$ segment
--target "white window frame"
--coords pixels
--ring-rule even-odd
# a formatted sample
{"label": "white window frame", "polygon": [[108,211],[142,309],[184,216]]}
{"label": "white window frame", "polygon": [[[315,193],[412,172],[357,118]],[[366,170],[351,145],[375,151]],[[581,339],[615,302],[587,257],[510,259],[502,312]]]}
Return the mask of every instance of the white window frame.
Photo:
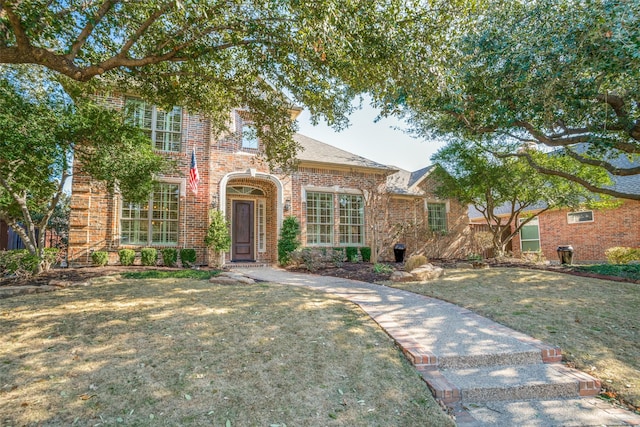
{"label": "white window frame", "polygon": [[[182,182],[172,181],[163,181],[156,184],[156,187],[145,204],[129,203],[123,199],[120,211],[120,242],[124,245],[142,245],[165,246],[169,247],[178,245],[180,234],[180,216],[181,212],[180,199],[182,192]],[[157,188],[166,186],[175,186],[176,200],[167,202],[176,204],[175,211],[175,218],[154,218],[154,199],[158,193]],[[175,240],[164,239],[154,241],[154,223],[160,223],[165,229],[163,233],[170,233],[175,235]],[[146,239],[141,238],[134,240],[129,239],[124,242],[125,232],[130,236],[135,233],[139,235],[145,231],[141,228],[136,226],[136,223],[141,224],[146,223]],[[167,230],[166,227],[172,224],[176,231]],[[131,227],[126,227],[124,223],[130,223],[133,227],[133,233]],[[133,214],[124,218],[127,211]],[[146,219],[140,214],[146,211]],[[135,231],[136,227],[138,229],[137,233]]]}
{"label": "white window frame", "polygon": [[[306,213],[306,235],[307,245],[312,246],[334,246],[335,223],[334,214],[335,207],[334,194],[325,192],[307,191],[305,197],[306,204],[307,208]],[[317,220],[325,216],[320,214],[323,208],[319,206],[323,202],[330,202],[328,220],[324,222]],[[328,226],[329,233],[323,233],[319,231]],[[317,214],[311,218],[309,213],[312,209]],[[309,232],[313,227],[318,232]]]}
{"label": "white window frame", "polygon": [[[567,220],[568,224],[576,224],[594,222],[594,214],[593,210],[585,210],[581,211],[567,212]],[[591,217],[591,219],[585,220],[580,220],[580,214],[590,213]],[[576,218],[577,216],[577,220],[572,220],[572,218]]]}
{"label": "white window frame", "polygon": [[[448,232],[448,222],[447,213],[448,211],[446,202],[427,202],[427,223],[430,231],[437,232]],[[432,221],[431,208],[434,206],[442,207],[442,218],[438,218],[438,226],[436,227],[433,226]]]}
{"label": "white window frame", "polygon": [[[142,118],[128,117],[129,121],[134,125],[145,131],[149,136],[153,144],[155,150],[167,152],[182,152],[182,142],[183,120],[181,107],[175,106],[168,112],[139,98],[129,97],[125,99],[125,108],[132,108],[128,105],[135,103],[136,107],[141,106],[143,114]],[[159,114],[165,114],[166,120],[175,115],[178,119],[179,130],[159,128],[159,123],[158,118]],[[148,110],[151,115],[149,127],[145,126],[144,121],[144,116]],[[134,111],[127,111],[128,115]],[[163,120],[162,125],[167,124]]]}
{"label": "white window frame", "polygon": [[[339,241],[341,246],[360,246],[364,244],[364,199],[362,195],[356,194],[348,194],[342,193],[337,195],[339,208]],[[347,206],[343,208],[342,201],[343,197],[348,199]],[[354,200],[357,206],[354,210]],[[353,211],[357,211],[355,216]],[[353,239],[357,236],[357,240]]]}
{"label": "white window frame", "polygon": [[[539,223],[539,217],[534,217],[525,225],[523,227],[532,226],[537,226],[537,239],[523,239],[522,232],[522,226],[519,231],[520,243],[520,247],[521,253],[528,252],[537,252],[541,250],[540,228]],[[523,242],[538,242],[538,251],[524,250],[523,247]],[[525,222],[525,219],[519,219],[519,223]]]}
{"label": "white window frame", "polygon": [[262,253],[266,252],[266,204],[264,199],[258,199],[256,203],[256,218],[257,234],[258,238],[257,240],[258,252]]}

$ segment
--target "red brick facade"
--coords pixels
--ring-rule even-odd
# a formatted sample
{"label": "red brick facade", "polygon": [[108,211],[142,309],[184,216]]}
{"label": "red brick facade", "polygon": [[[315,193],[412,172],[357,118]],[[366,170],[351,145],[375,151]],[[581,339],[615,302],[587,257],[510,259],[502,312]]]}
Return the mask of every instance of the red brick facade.
{"label": "red brick facade", "polygon": [[[255,226],[252,232],[256,239],[254,255],[255,261],[269,263],[277,262],[277,242],[283,217],[294,215],[300,220],[302,245],[306,245],[306,195],[308,191],[335,194],[362,194],[365,188],[383,183],[392,170],[388,168],[362,167],[339,164],[306,164],[302,161],[298,170],[289,175],[271,171],[258,155],[258,150],[243,148],[239,131],[242,119],[240,115],[234,114],[232,121],[236,130],[217,138],[211,135],[208,121],[202,117],[182,111],[182,139],[180,152],[162,152],[177,162],[177,173],[162,177],[158,180],[180,185],[178,233],[176,248],[196,248],[199,265],[210,262],[204,242],[210,208],[223,210],[233,230],[233,201],[252,200],[255,207]],[[118,195],[108,195],[101,186],[92,182],[78,170],[74,170],[71,204],[71,224],[68,259],[71,265],[89,264],[92,251],[105,250],[110,252],[110,263],[117,263],[117,250],[127,247],[138,249],[143,246],[124,245],[121,241],[121,226],[122,198]],[[399,231],[390,242],[402,240],[407,244],[408,253],[425,253],[429,256],[453,256],[460,253],[463,240],[460,236],[467,228],[466,210],[457,203],[447,202],[447,221],[449,233],[428,236],[423,231],[427,220],[424,196],[394,197],[389,205],[390,221]],[[199,189],[196,196],[189,189],[187,183],[191,151],[195,148],[200,178]],[[125,99],[118,95],[101,98],[108,104],[121,109]],[[334,246],[339,246],[339,223],[334,221]],[[433,184],[427,179],[421,185],[426,192]],[[385,254],[387,259],[392,259],[392,242]],[[334,218],[339,218],[339,205],[334,203]],[[225,262],[232,261],[231,251],[225,255]],[[364,245],[371,245],[366,231]]]}
{"label": "red brick facade", "polygon": [[[619,208],[598,210],[593,210],[593,221],[573,223],[569,223],[568,217],[569,209],[553,210],[541,213],[538,218],[541,251],[546,259],[552,261],[558,261],[557,248],[561,245],[571,245],[574,250],[573,261],[577,263],[592,261],[606,261],[605,250],[615,246],[640,247],[640,201],[626,200]],[[513,243],[514,255],[521,256],[521,244],[519,236],[515,236]]]}

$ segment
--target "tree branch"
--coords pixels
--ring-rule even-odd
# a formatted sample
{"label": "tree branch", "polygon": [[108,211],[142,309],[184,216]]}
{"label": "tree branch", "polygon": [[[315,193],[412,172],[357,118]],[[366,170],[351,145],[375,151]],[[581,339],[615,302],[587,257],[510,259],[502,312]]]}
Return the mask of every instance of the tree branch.
{"label": "tree branch", "polygon": [[572,150],[568,149],[565,152],[571,157],[581,163],[589,165],[603,168],[609,172],[613,175],[620,176],[627,176],[636,175],[640,174],[640,166],[628,168],[619,168],[614,166],[610,163],[603,160],[591,159],[585,157],[578,154]]}
{"label": "tree branch", "polygon": [[510,156],[524,157],[532,168],[540,173],[548,175],[557,176],[579,184],[591,191],[595,193],[599,193],[609,195],[614,197],[635,200],[640,200],[640,194],[632,194],[620,192],[609,188],[600,187],[596,186],[585,180],[574,175],[564,172],[543,167],[536,163],[528,153],[521,152],[519,153],[508,155]]}
{"label": "tree branch", "polygon": [[75,58],[86,42],[86,41],[93,31],[95,27],[104,17],[114,4],[115,4],[120,0],[106,0],[100,7],[97,12],[95,19],[87,19],[87,23],[81,32],[78,36],[75,43],[71,47],[70,52],[66,57],[71,60],[75,59]]}

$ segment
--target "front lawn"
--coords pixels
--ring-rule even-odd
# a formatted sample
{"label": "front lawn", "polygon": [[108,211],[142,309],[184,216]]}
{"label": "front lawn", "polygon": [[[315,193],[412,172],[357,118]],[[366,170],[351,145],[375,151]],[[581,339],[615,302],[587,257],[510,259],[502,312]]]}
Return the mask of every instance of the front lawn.
{"label": "front lawn", "polygon": [[307,425],[338,426],[454,426],[450,418],[444,414],[413,367],[404,358],[387,335],[357,307],[326,294],[299,288],[260,283],[240,286],[213,285],[203,280],[176,278],[134,280],[105,277],[91,286],[67,288],[59,291],[0,299],[0,425],[65,425],[92,426],[119,425],[296,426]]}
{"label": "front lawn", "polygon": [[460,305],[512,328],[562,348],[565,358],[576,367],[601,379],[606,388],[617,393],[636,407],[640,407],[640,284],[595,279],[546,271],[510,268],[492,268],[484,270],[460,269],[446,271],[446,275],[440,279],[427,283],[392,284],[393,286],[441,299]]}

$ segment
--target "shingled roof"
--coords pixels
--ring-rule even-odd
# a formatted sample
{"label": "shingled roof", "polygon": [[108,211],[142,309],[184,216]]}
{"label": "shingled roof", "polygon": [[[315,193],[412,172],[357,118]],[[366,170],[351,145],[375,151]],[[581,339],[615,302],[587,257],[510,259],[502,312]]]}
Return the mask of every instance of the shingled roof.
{"label": "shingled roof", "polygon": [[294,134],[294,140],[302,147],[296,158],[302,162],[308,163],[327,164],[359,168],[374,169],[391,173],[399,169],[381,164],[349,152],[300,134]]}
{"label": "shingled roof", "polygon": [[431,165],[413,172],[401,169],[397,172],[389,176],[387,179],[386,187],[388,191],[394,194],[403,195],[421,196],[424,195],[423,191],[417,186],[421,181],[428,176],[433,169],[435,165]]}

